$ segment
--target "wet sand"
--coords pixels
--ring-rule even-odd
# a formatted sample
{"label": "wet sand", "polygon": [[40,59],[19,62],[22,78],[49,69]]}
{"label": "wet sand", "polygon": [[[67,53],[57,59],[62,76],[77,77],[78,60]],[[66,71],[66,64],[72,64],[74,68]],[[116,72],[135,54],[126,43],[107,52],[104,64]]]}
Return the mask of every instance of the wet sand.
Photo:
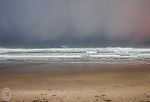
{"label": "wet sand", "polygon": [[[6,63],[0,63],[0,93],[3,88],[10,88],[12,92],[11,98],[9,102],[150,102],[150,64],[78,64],[56,63],[44,63],[20,62],[16,62]],[[0,95],[0,102],[2,101],[2,97]]]}

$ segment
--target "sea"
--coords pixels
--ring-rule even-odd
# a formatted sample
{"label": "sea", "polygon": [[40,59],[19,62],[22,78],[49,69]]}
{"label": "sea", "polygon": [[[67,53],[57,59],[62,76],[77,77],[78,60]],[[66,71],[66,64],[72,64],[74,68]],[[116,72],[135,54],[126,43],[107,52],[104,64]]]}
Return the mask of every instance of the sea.
{"label": "sea", "polygon": [[0,61],[16,60],[31,61],[38,61],[53,62],[72,63],[111,63],[115,62],[118,63],[122,62],[123,63],[128,62],[128,63],[132,62],[143,63],[150,63],[150,48],[130,48],[112,47],[107,47],[105,48],[0,48]]}

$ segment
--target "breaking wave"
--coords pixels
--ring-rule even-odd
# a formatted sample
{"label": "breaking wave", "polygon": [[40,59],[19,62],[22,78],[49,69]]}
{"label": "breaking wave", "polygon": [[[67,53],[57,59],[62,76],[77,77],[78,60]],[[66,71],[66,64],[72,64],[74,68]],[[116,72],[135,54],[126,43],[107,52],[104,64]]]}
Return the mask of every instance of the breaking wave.
{"label": "breaking wave", "polygon": [[10,59],[15,60],[52,60],[62,60],[60,61],[66,60],[70,61],[70,60],[74,59],[78,61],[79,59],[83,61],[91,61],[95,62],[97,61],[117,59],[122,60],[120,59],[131,60],[150,60],[150,49],[148,48],[126,48],[114,47],[111,47],[107,48],[49,48],[37,49],[33,49],[15,48],[17,49],[9,48],[0,48],[0,60],[6,60]]}

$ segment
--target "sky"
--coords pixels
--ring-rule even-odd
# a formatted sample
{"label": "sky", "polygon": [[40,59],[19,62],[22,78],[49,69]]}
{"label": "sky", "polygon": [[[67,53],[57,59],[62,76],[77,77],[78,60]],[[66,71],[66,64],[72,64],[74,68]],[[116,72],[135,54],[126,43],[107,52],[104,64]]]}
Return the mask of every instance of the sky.
{"label": "sky", "polygon": [[109,47],[113,46],[120,47],[135,47],[133,46],[142,47],[150,47],[150,0],[0,0],[0,46],[3,47],[58,47],[62,46],[77,47]]}

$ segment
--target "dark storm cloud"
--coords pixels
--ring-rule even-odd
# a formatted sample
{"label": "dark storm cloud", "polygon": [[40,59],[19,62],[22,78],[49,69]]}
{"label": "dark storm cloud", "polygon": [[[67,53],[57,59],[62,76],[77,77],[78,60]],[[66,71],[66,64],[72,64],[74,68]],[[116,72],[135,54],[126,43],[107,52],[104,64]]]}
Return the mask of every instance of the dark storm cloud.
{"label": "dark storm cloud", "polygon": [[149,44],[150,36],[150,4],[149,0],[0,0],[0,46],[19,46],[23,47],[30,46],[56,46],[67,45],[80,46],[84,45],[95,46],[110,46],[117,45],[115,46],[130,45],[134,45]]}

